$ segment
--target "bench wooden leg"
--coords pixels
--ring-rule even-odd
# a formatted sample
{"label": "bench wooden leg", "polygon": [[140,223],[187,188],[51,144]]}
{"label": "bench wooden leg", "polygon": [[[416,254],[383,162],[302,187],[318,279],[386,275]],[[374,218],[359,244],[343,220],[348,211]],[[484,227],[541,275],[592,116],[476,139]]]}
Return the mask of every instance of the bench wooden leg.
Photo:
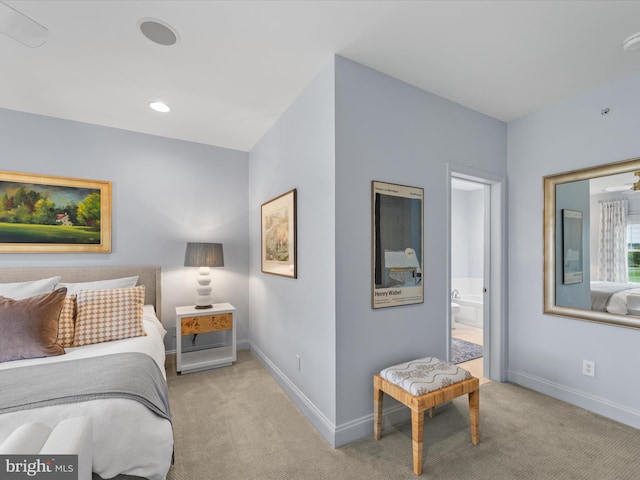
{"label": "bench wooden leg", "polygon": [[421,476],[423,468],[423,454],[425,410],[432,416],[434,407],[464,394],[469,394],[470,427],[472,443],[476,445],[480,442],[479,423],[479,383],[477,378],[473,377],[441,388],[419,396],[414,395],[401,387],[384,379],[379,375],[374,375],[374,437],[377,441],[381,438],[382,430],[383,397],[385,393],[411,409],[412,446],[413,454],[413,468],[415,476]]}
{"label": "bench wooden leg", "polygon": [[422,463],[424,427],[424,411],[412,410],[412,433],[413,455],[413,466],[415,475],[421,475],[422,471]]}
{"label": "bench wooden leg", "polygon": [[480,394],[479,389],[478,389],[469,393],[469,408],[470,416],[471,438],[473,445],[478,445],[480,440],[479,423],[479,402]]}
{"label": "bench wooden leg", "polygon": [[381,438],[382,428],[383,396],[383,391],[375,387],[374,388],[374,436],[375,440],[379,440]]}

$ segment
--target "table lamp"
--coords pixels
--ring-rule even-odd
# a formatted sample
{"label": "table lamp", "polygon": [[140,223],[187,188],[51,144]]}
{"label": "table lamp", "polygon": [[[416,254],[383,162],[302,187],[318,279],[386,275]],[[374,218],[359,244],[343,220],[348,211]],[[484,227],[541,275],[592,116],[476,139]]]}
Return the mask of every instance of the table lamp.
{"label": "table lamp", "polygon": [[211,295],[212,289],[211,284],[210,267],[220,267],[224,266],[223,251],[223,245],[220,243],[198,243],[188,242],[186,250],[184,266],[192,266],[199,267],[199,272],[196,302],[195,309],[204,309],[212,307]]}

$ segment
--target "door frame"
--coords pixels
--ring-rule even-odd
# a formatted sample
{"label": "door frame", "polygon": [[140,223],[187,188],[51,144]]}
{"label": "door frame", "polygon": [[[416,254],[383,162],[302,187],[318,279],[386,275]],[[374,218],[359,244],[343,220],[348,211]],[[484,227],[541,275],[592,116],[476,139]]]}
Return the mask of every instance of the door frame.
{"label": "door frame", "polygon": [[[455,178],[481,183],[490,187],[485,190],[485,240],[484,253],[483,336],[485,350],[483,366],[483,377],[500,382],[506,381],[507,363],[507,274],[506,181],[505,177],[477,169],[452,163],[447,163],[446,212],[447,225],[446,230],[446,277],[447,293],[451,291],[451,179]],[[451,299],[447,303],[447,358],[451,360]]]}

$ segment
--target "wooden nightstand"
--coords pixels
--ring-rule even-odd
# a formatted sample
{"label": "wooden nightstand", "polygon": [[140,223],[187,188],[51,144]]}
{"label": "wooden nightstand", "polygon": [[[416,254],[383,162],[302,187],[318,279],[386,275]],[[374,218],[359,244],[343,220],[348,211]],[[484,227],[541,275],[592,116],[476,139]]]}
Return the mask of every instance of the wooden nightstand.
{"label": "wooden nightstand", "polygon": [[[210,309],[197,309],[193,306],[176,307],[176,369],[178,374],[185,373],[211,368],[216,368],[231,365],[236,359],[236,332],[233,314],[235,307],[228,303],[214,304]],[[182,352],[181,336],[211,332],[228,331],[231,338],[230,344],[220,347],[212,347],[190,352]]]}

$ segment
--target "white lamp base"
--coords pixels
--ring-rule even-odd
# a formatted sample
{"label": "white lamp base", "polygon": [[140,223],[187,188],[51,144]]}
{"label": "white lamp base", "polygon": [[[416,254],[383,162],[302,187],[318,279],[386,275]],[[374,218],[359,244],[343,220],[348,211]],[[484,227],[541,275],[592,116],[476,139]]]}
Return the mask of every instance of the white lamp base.
{"label": "white lamp base", "polygon": [[199,275],[197,281],[199,286],[196,290],[197,293],[195,309],[206,309],[212,307],[212,295],[211,297],[212,288],[210,285],[211,282],[210,269],[209,267],[199,267]]}

